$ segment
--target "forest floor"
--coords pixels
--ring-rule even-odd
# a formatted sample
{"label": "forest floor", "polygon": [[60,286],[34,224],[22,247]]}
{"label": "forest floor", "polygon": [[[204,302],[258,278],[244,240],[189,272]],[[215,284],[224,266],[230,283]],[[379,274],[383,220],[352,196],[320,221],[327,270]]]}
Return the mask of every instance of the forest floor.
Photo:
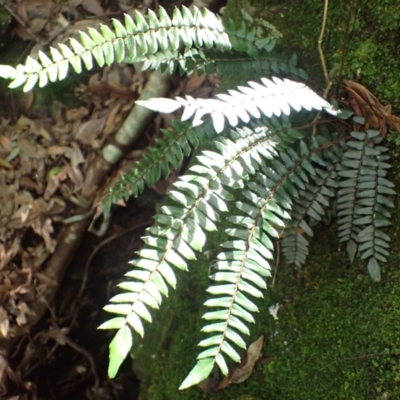
{"label": "forest floor", "polygon": [[[0,398],[13,400],[100,399],[136,399],[139,383],[128,359],[115,380],[107,379],[108,346],[112,333],[99,332],[96,328],[106,317],[101,308],[111,296],[118,281],[128,269],[127,263],[140,245],[140,237],[150,222],[155,206],[164,196],[177,174],[146,191],[141,197],[115,208],[109,225],[103,224],[102,203],[108,188],[141,157],[145,148],[160,135],[160,128],[168,126],[168,120],[158,116],[146,127],[136,145],[99,186],[93,179],[93,161],[107,142],[118,130],[146,84],[149,74],[131,65],[121,64],[76,75],[72,74],[65,80],[27,93],[6,89],[6,82],[0,82]],[[400,374],[397,329],[398,299],[396,284],[400,278],[396,268],[400,251],[395,247],[390,271],[379,288],[366,276],[362,266],[348,267],[337,243],[329,242],[331,235],[322,233],[316,240],[322,243],[309,267],[297,272],[282,267],[278,272],[283,281],[267,295],[269,304],[281,303],[276,322],[265,310],[252,334],[268,337],[265,352],[273,361],[258,367],[247,385],[233,385],[227,389],[234,399],[302,399],[339,398],[388,399],[389,393],[400,396],[397,388]],[[152,0],[34,0],[0,0],[0,64],[22,64],[26,57],[100,23],[107,24],[111,18],[123,19],[123,14],[163,5],[170,11],[173,2]],[[153,397],[171,399],[183,377],[161,379],[166,370],[172,371],[178,360],[187,370],[189,352],[182,348],[181,336],[200,331],[179,322],[169,345],[171,351],[153,371],[148,368],[158,386]],[[195,75],[189,79],[171,78],[171,96],[186,94],[198,97],[210,97],[216,83]],[[53,258],[64,247],[63,231],[82,220],[86,221],[79,247],[61,251],[63,257]],[[178,398],[203,398],[203,393],[196,387]],[[379,68],[366,53],[366,66]],[[395,221],[392,237],[399,237]],[[227,398],[225,392],[218,392],[216,398]],[[189,1],[176,1],[176,5],[188,5]],[[397,91],[394,85],[384,85],[392,91]],[[386,94],[386,100],[391,101],[392,92]],[[326,261],[327,249],[333,257]],[[189,315],[200,320],[192,310]],[[316,41],[311,40],[314,51]]]}
{"label": "forest floor", "polygon": [[[96,181],[93,163],[107,141],[117,132],[146,84],[150,72],[142,72],[139,67],[122,63],[84,73],[80,76],[71,73],[66,80],[24,93],[20,90],[7,90],[5,81],[0,82],[0,349],[0,399],[68,399],[72,398],[133,399],[138,386],[128,363],[115,380],[107,380],[108,343],[111,336],[96,330],[105,317],[101,309],[110,297],[111,290],[127,270],[127,263],[139,245],[139,236],[150,223],[155,204],[161,199],[176,178],[176,174],[145,192],[141,199],[125,204],[121,202],[108,225],[102,219],[102,202],[110,186],[141,157],[144,149],[160,135],[160,128],[169,126],[167,121],[158,116],[146,127],[134,147],[101,184]],[[33,2],[2,0],[0,4],[0,42],[1,46],[0,65],[23,63],[27,56],[77,36],[79,31],[109,23],[111,18],[123,19],[123,13],[132,14],[162,5],[170,12],[172,4],[149,0],[132,1],[80,0],[58,1],[40,0]],[[191,79],[171,78],[171,95],[190,94],[200,97],[209,96],[214,86],[203,76],[194,75]],[[78,247],[65,246],[64,231],[83,220],[87,222],[83,227],[82,244]]]}

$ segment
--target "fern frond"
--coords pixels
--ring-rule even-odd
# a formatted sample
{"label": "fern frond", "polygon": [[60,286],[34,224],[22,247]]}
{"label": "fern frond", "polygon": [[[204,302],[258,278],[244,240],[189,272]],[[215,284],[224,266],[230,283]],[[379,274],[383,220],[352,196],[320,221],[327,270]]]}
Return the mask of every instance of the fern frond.
{"label": "fern frond", "polygon": [[230,41],[233,50],[247,54],[253,58],[258,58],[263,51],[268,53],[272,51],[276,44],[277,34],[271,31],[269,35],[260,37],[256,27],[248,27],[242,19],[239,23],[229,19],[224,25],[229,36]]}
{"label": "fern frond", "polygon": [[116,317],[100,326],[101,329],[119,329],[110,347],[110,360],[109,375],[114,376],[126,354],[116,346],[120,336],[127,337],[126,325],[128,325],[140,335],[144,334],[142,319],[150,321],[149,308],[158,308],[163,296],[168,296],[168,285],[175,288],[176,279],[172,267],[187,270],[187,260],[195,259],[195,251],[200,251],[204,245],[206,237],[204,230],[217,230],[215,223],[219,217],[219,213],[228,211],[226,202],[233,200],[233,196],[222,186],[235,187],[235,180],[240,183],[246,174],[255,171],[251,164],[260,159],[251,156],[250,151],[253,147],[254,143],[258,142],[258,148],[265,154],[273,149],[265,138],[264,131],[244,139],[230,142],[229,151],[225,151],[226,142],[220,142],[219,146],[221,154],[205,150],[198,158],[200,164],[192,167],[187,175],[180,178],[174,185],[174,189],[168,193],[167,202],[155,217],[156,225],[146,230],[147,235],[143,239],[146,245],[137,253],[139,258],[130,262],[139,269],[128,272],[126,275],[137,280],[124,282],[118,286],[130,292],[114,296],[110,301],[114,303],[104,307],[106,311],[124,315],[124,317]]}
{"label": "fern frond", "polygon": [[326,149],[329,139],[319,136],[309,138],[307,142],[302,140],[298,149],[289,148],[285,153],[281,153],[280,162],[283,162],[286,168],[292,168],[293,172],[289,177],[292,183],[296,182],[299,189],[297,193],[292,192],[293,204],[290,214],[291,218],[281,233],[282,252],[287,263],[301,267],[305,262],[308,252],[309,243],[306,236],[313,237],[312,225],[323,220],[326,210],[330,208],[331,199],[335,196],[337,188],[337,166],[341,159],[341,147],[337,146]]}
{"label": "fern frond", "polygon": [[342,178],[339,184],[338,198],[339,236],[341,242],[347,242],[347,250],[351,261],[358,249],[361,253],[361,259],[368,259],[367,267],[372,279],[380,281],[380,272],[379,261],[386,262],[388,243],[390,239],[380,228],[389,225],[390,214],[386,207],[394,207],[393,203],[384,196],[396,194],[393,183],[386,179],[387,169],[391,167],[388,163],[389,156],[382,154],[389,149],[380,145],[382,138],[377,130],[369,130],[365,132],[351,132],[352,140],[347,142],[348,149],[344,154],[338,173]]}
{"label": "fern frond", "polygon": [[[213,266],[214,272],[210,277],[216,284],[206,290],[216,297],[205,302],[204,306],[217,309],[204,313],[203,318],[211,322],[201,330],[212,335],[198,344],[206,349],[197,356],[198,361],[180,387],[182,389],[193,385],[208,377],[216,362],[224,375],[229,375],[225,355],[236,362],[240,362],[240,357],[234,347],[247,348],[241,334],[250,334],[246,324],[254,322],[253,313],[259,310],[248,296],[263,297],[261,290],[266,288],[265,278],[270,276],[270,266],[268,260],[272,258],[273,245],[271,238],[279,238],[278,227],[283,227],[290,216],[287,211],[291,206],[291,198],[284,186],[289,186],[287,178],[291,171],[279,174],[262,165],[278,156],[275,151],[268,151],[265,158],[265,142],[272,143],[264,138],[253,143],[251,151],[242,154],[240,165],[254,175],[257,170],[256,178],[259,184],[249,181],[242,193],[249,202],[236,202],[236,206],[245,216],[237,215],[227,218],[235,227],[225,230],[233,239],[221,244],[226,249],[217,256],[218,260]],[[234,146],[232,141],[220,139],[224,146],[220,151],[226,151]],[[245,137],[252,138],[251,134]]]}
{"label": "fern frond", "polygon": [[255,76],[261,76],[268,77],[274,75],[286,76],[291,75],[296,76],[304,80],[308,78],[306,72],[297,66],[297,57],[295,54],[287,61],[278,57],[262,52],[259,57],[255,59],[249,58],[234,52],[225,53],[212,51],[211,55],[207,51],[207,57],[211,58],[215,64],[218,75],[222,77],[226,81],[232,84],[244,83]]}
{"label": "fern frond", "polygon": [[247,87],[240,86],[235,90],[230,90],[228,94],[218,94],[216,99],[195,99],[189,96],[185,98],[176,97],[176,99],[156,98],[136,102],[138,104],[157,112],[171,113],[184,106],[184,110],[181,120],[187,120],[193,116],[192,126],[202,125],[204,115],[211,115],[214,127],[217,133],[223,132],[226,117],[230,126],[234,127],[238,125],[240,120],[247,124],[253,118],[259,118],[263,115],[267,117],[274,115],[279,116],[283,114],[289,115],[292,107],[296,112],[303,108],[307,110],[325,110],[336,115],[335,109],[327,102],[310,89],[306,85],[286,79],[283,80],[273,77],[272,81],[265,78],[261,79],[262,84],[250,81]]}
{"label": "fern frond", "polygon": [[157,147],[147,147],[147,154],[143,155],[141,160],[136,163],[135,167],[121,177],[120,181],[113,186],[105,199],[103,209],[107,217],[112,203],[115,203],[122,199],[126,201],[132,196],[136,197],[140,195],[146,186],[150,187],[156,183],[161,179],[169,176],[171,168],[176,169],[183,160],[183,157],[191,154],[192,150],[203,144],[216,135],[210,122],[192,129],[187,122],[172,121],[170,124],[173,131],[162,129],[163,137],[155,140]]}
{"label": "fern frond", "polygon": [[0,76],[6,79],[13,79],[9,87],[14,88],[24,85],[23,90],[28,92],[38,83],[41,88],[48,83],[63,79],[67,76],[70,65],[77,74],[82,72],[82,62],[88,70],[93,69],[93,58],[99,66],[109,65],[115,62],[141,62],[153,54],[163,54],[167,58],[184,48],[208,48],[215,47],[221,49],[228,50],[232,47],[219,17],[206,9],[199,10],[196,6],[190,10],[182,5],[182,13],[178,8],[174,9],[172,19],[161,6],[157,15],[150,9],[146,18],[140,13],[135,10],[135,20],[126,14],[124,24],[117,20],[113,20],[113,30],[102,24],[98,30],[89,27],[88,33],[80,32],[80,41],[70,38],[69,45],[59,44],[58,49],[50,47],[50,56],[40,51],[36,60],[28,56],[24,65],[20,64],[15,68],[0,65]]}

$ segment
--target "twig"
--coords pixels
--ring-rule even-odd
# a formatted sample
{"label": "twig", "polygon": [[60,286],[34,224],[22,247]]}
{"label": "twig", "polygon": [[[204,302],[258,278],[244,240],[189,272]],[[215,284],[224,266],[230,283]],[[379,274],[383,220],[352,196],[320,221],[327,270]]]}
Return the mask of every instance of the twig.
{"label": "twig", "polygon": [[[326,99],[330,89],[332,83],[329,77],[328,71],[326,65],[324,54],[322,48],[322,44],[326,26],[327,16],[328,10],[329,0],[325,0],[324,10],[321,30],[320,35],[318,41],[318,49],[325,79],[326,81],[326,86],[325,90],[323,94],[324,99]],[[320,116],[322,111],[319,111],[314,119],[314,123]],[[316,125],[314,125],[313,130],[313,137],[316,133]]]}
{"label": "twig", "polygon": [[347,22],[345,33],[345,36],[343,42],[342,51],[341,62],[338,77],[339,84],[341,82],[343,73],[344,64],[344,60],[348,41],[349,37],[350,23],[354,12],[356,0],[352,0],[351,6],[350,7],[349,16]]}
{"label": "twig", "polygon": [[68,346],[69,346],[77,352],[83,355],[88,361],[90,365],[91,370],[95,380],[95,386],[96,390],[99,386],[99,382],[100,383],[99,377],[97,373],[96,365],[90,353],[84,348],[78,345],[66,336],[62,338]]}
{"label": "twig", "polygon": [[322,44],[326,26],[327,15],[328,9],[329,0],[325,0],[324,12],[323,17],[322,25],[320,35],[318,41],[318,49],[321,61],[324,74],[327,86],[326,87],[323,96],[326,100],[327,95],[332,84],[331,80],[330,80],[326,65],[324,54],[322,48]]}
{"label": "twig", "polygon": [[110,236],[102,241],[94,248],[89,257],[85,265],[84,274],[79,292],[78,291],[77,300],[81,297],[86,287],[87,282],[88,278],[89,268],[95,256],[101,248],[110,242],[130,232],[147,226],[151,224],[151,220],[145,220],[125,229]]}
{"label": "twig", "polygon": [[275,284],[277,273],[278,268],[280,260],[280,243],[278,239],[277,241],[277,252],[275,264],[274,277],[273,275],[272,286],[271,284],[272,288]]}
{"label": "twig", "polygon": [[25,28],[27,32],[32,38],[36,43],[41,43],[43,42],[37,38],[39,37],[36,37],[27,24],[19,17],[17,13],[16,13],[2,0],[0,0],[0,4],[1,4],[3,8],[5,8],[8,13],[15,19]]}

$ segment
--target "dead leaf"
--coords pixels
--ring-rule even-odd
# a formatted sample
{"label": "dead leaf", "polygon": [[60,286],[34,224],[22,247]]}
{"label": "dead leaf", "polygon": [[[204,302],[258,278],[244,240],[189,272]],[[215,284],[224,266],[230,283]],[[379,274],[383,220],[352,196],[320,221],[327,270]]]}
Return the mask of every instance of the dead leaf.
{"label": "dead leaf", "polygon": [[73,122],[77,120],[80,120],[84,118],[89,115],[89,110],[85,107],[81,107],[77,109],[71,109],[66,111],[65,116],[66,120],[69,122]]}
{"label": "dead leaf", "polygon": [[77,133],[75,135],[75,139],[81,142],[81,143],[90,145],[94,148],[99,148],[100,142],[96,139],[102,131],[104,127],[106,118],[99,118],[91,120],[85,122],[79,126]]}
{"label": "dead leaf", "polygon": [[102,16],[104,13],[104,11],[100,4],[97,0],[83,0],[81,3],[82,7],[87,11],[97,16]]}
{"label": "dead leaf", "polygon": [[200,87],[204,82],[207,77],[207,76],[206,72],[199,76],[196,70],[195,70],[186,82],[185,88],[184,91],[185,94],[189,94],[191,93]]}
{"label": "dead leaf", "polygon": [[0,135],[0,144],[6,151],[10,153],[14,150],[14,146],[11,140],[7,137],[3,135]]}
{"label": "dead leaf", "polygon": [[8,169],[12,169],[12,165],[7,161],[1,158],[0,159],[0,167],[6,168]]}
{"label": "dead leaf", "polygon": [[213,392],[217,391],[219,378],[219,371],[218,366],[216,363],[210,376],[198,384],[199,387],[203,392],[206,396]]}
{"label": "dead leaf", "polygon": [[34,232],[41,236],[44,240],[46,249],[49,253],[53,253],[57,242],[51,237],[51,233],[53,233],[54,229],[53,230],[52,222],[50,218],[46,218],[43,222],[39,217],[35,219],[31,225]]}
{"label": "dead leaf", "polygon": [[8,314],[5,309],[1,306],[0,307],[0,333],[3,337],[7,338],[10,325],[8,317]]}
{"label": "dead leaf", "polygon": [[40,18],[34,18],[30,23],[30,28],[33,33],[39,33],[45,26],[48,21],[46,19]]}
{"label": "dead leaf", "polygon": [[385,137],[387,133],[386,124],[400,132],[400,118],[391,114],[391,106],[390,104],[383,106],[377,98],[366,88],[361,84],[348,80],[344,80],[346,91],[351,95],[352,99],[351,104],[356,115],[364,117],[366,121],[365,125],[366,129],[371,128],[379,130],[382,136]]}
{"label": "dead leaf", "polygon": [[44,159],[46,156],[46,151],[41,145],[33,143],[27,139],[22,137],[18,139],[18,144],[20,147],[22,152],[29,156],[30,158],[35,159]]}
{"label": "dead leaf", "polygon": [[103,133],[106,136],[113,132],[115,129],[116,131],[116,125],[115,121],[121,106],[121,103],[116,103],[111,110],[107,117]]}
{"label": "dead leaf", "polygon": [[230,368],[228,376],[223,379],[217,390],[220,390],[224,388],[233,383],[241,383],[248,379],[248,378],[253,372],[256,363],[260,359],[264,341],[264,336],[262,335],[254,342],[249,346],[247,351],[243,357],[240,364],[235,364]]}
{"label": "dead leaf", "polygon": [[32,90],[24,94],[22,108],[24,111],[28,111],[31,107],[34,101],[34,93]]}
{"label": "dead leaf", "polygon": [[83,164],[85,160],[85,159],[81,151],[81,150],[76,142],[71,142],[72,150],[70,154],[70,162],[72,167],[74,168],[78,166],[79,164]]}

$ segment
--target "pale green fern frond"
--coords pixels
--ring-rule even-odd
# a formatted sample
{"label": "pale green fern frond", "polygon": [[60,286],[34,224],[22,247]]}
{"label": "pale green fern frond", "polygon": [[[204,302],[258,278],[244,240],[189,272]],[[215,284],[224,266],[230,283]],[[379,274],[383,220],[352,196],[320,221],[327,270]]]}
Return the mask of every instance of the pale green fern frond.
{"label": "pale green fern frond", "polygon": [[203,116],[210,115],[217,133],[223,132],[226,117],[230,126],[235,127],[239,124],[239,120],[248,124],[252,118],[279,116],[283,114],[289,115],[292,109],[299,112],[302,108],[310,111],[313,110],[324,110],[336,114],[335,109],[304,84],[286,79],[282,80],[273,76],[272,81],[265,78],[261,79],[262,84],[250,81],[247,86],[240,86],[235,90],[230,90],[228,94],[220,94],[215,97],[219,99],[195,99],[189,96],[183,98],[179,97],[175,99],[157,98],[139,101],[136,103],[154,111],[168,113],[174,112],[183,106],[184,110],[181,119],[186,120],[194,116],[192,125],[197,126],[203,123]]}
{"label": "pale green fern frond", "polygon": [[117,20],[113,19],[113,30],[102,24],[99,29],[89,28],[88,33],[80,32],[80,41],[71,38],[68,45],[59,43],[58,48],[50,47],[50,56],[40,51],[36,60],[28,56],[24,65],[20,64],[15,68],[8,66],[0,66],[0,77],[13,80],[8,87],[14,88],[24,85],[23,90],[28,92],[38,83],[41,88],[51,82],[64,79],[68,73],[70,65],[76,73],[81,73],[83,64],[89,70],[93,68],[93,58],[100,67],[123,61],[133,63],[143,61],[153,54],[163,54],[164,58],[172,57],[172,67],[177,65],[173,60],[177,52],[186,49],[203,47],[208,48],[215,47],[221,49],[228,50],[232,47],[219,17],[206,9],[200,10],[194,6],[191,10],[183,6],[181,11],[175,8],[171,19],[162,7],[159,7],[158,17],[153,11],[149,10],[146,18],[140,13],[135,10],[135,20],[126,14],[124,24]]}
{"label": "pale green fern frond", "polygon": [[124,315],[126,317],[116,317],[100,326],[101,329],[119,329],[110,348],[110,360],[109,375],[114,376],[125,356],[114,344],[121,336],[126,337],[126,324],[142,336],[144,332],[142,319],[149,321],[149,307],[158,308],[163,296],[168,296],[168,286],[175,287],[175,275],[171,266],[182,269],[187,269],[187,260],[195,259],[195,251],[201,251],[207,237],[204,231],[212,231],[217,229],[216,224],[220,213],[228,211],[227,201],[232,201],[234,196],[223,187],[236,188],[248,174],[254,174],[263,162],[254,150],[264,157],[270,157],[274,150],[262,129],[258,132],[232,142],[222,138],[218,145],[220,152],[204,151],[198,158],[199,164],[194,166],[174,184],[173,190],[168,193],[168,200],[155,217],[156,225],[145,230],[148,235],[144,237],[145,247],[137,253],[139,258],[130,262],[139,269],[127,273],[126,275],[137,280],[121,283],[120,287],[131,292],[116,296],[111,299],[112,304],[105,307],[106,311]]}

